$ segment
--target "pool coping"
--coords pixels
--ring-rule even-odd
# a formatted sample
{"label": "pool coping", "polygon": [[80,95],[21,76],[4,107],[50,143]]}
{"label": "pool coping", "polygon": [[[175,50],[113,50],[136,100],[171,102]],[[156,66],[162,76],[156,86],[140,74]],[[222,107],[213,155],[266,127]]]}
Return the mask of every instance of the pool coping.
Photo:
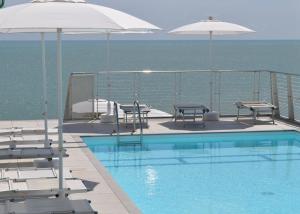
{"label": "pool coping", "polygon": [[[227,134],[234,133],[251,133],[255,132],[259,133],[266,132],[298,132],[300,135],[300,130],[291,128],[292,129],[274,130],[246,130],[248,131],[243,130],[237,131],[239,130],[231,131],[233,130],[227,131],[222,130],[214,131],[199,131],[191,132],[173,133],[168,133],[164,132],[160,133],[149,133],[143,134],[143,136],[162,135],[182,135],[201,134],[214,134],[229,133]],[[82,139],[82,138],[97,137],[115,137],[118,135],[100,134],[90,134],[88,135],[81,135],[80,137],[82,142],[84,143]],[[121,137],[132,136],[131,134],[123,134],[119,136]],[[133,135],[136,136],[138,135]]]}
{"label": "pool coping", "polygon": [[87,146],[82,148],[81,149],[86,156],[92,164],[101,175],[107,184],[122,204],[127,211],[131,214],[139,214],[143,213],[141,211],[132,200],[128,195],[116,182],[107,170],[100,160],[98,160],[90,150],[83,140],[80,136],[72,136],[75,141],[76,139],[76,142],[82,143]]}

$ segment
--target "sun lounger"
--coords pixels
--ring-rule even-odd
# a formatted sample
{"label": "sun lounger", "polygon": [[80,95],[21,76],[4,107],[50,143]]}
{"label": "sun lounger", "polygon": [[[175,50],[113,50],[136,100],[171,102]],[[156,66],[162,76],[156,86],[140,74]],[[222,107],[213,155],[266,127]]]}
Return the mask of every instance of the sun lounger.
{"label": "sun lounger", "polygon": [[184,122],[187,117],[192,117],[192,118],[194,122],[196,121],[196,117],[199,116],[203,118],[203,115],[207,112],[209,112],[209,110],[206,106],[199,104],[178,104],[174,105],[174,114],[175,122],[177,122],[178,117],[181,116]]}
{"label": "sun lounger", "polygon": [[[29,159],[40,158],[45,158],[49,159],[57,157],[59,157],[59,152],[57,148],[40,148],[32,147],[34,148],[29,148],[25,147],[27,148],[15,148],[11,149],[11,148],[4,149],[0,149],[0,160],[7,159],[26,159],[31,158]],[[64,151],[64,155],[65,157],[69,156],[65,153],[65,149]]]}
{"label": "sun lounger", "polygon": [[[26,128],[12,127],[14,128],[0,129],[0,136],[8,136],[13,135],[11,136],[20,135],[28,135],[32,134],[41,135],[45,133],[45,131],[44,129],[34,128]],[[53,135],[58,133],[57,129],[48,129],[48,134]]]}
{"label": "sun lounger", "polygon": [[[22,180],[6,179],[0,180],[0,200],[22,200],[31,198],[52,197],[57,196],[59,193],[58,178],[41,178],[39,179],[32,179]],[[88,191],[86,187],[80,179],[65,179],[64,182],[65,194],[67,195],[77,193],[82,193]]]}
{"label": "sun lounger", "polygon": [[249,109],[252,113],[254,122],[255,120],[256,122],[258,114],[262,113],[266,114],[271,115],[273,124],[275,124],[274,118],[275,112],[275,110],[278,108],[272,104],[268,103],[264,101],[238,101],[240,102],[236,102],[235,104],[238,110],[237,115],[237,120],[239,119],[240,115],[240,110],[243,109]]}
{"label": "sun lounger", "polygon": [[[43,145],[45,142],[45,140],[41,138],[31,138],[33,139],[28,138],[12,136],[0,136],[0,146],[5,145],[9,146],[11,148],[16,148],[18,144],[19,145],[29,145],[36,144]],[[57,143],[57,141],[54,141],[51,139],[48,140],[50,146],[53,144]]]}
{"label": "sun lounger", "polygon": [[96,212],[92,209],[88,200],[71,200],[67,198],[53,198],[49,199],[30,199],[20,202],[13,202],[7,201],[0,204],[0,213],[3,214],[96,214]]}
{"label": "sun lounger", "polygon": [[[58,178],[58,169],[52,168],[41,168],[29,167],[25,167],[23,168],[10,168],[0,169],[0,179],[7,179],[20,180],[31,179],[50,178]],[[64,169],[64,178],[67,179],[71,179],[73,178],[70,170],[65,168]]]}

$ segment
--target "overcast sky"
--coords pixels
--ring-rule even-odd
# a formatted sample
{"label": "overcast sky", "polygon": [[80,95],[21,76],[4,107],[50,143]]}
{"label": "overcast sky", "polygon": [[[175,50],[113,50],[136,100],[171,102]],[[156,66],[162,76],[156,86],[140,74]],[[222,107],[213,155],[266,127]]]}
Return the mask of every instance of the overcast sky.
{"label": "overcast sky", "polygon": [[[182,25],[191,23],[205,19],[209,16],[213,16],[220,20],[231,22],[243,25],[257,31],[257,33],[237,36],[225,36],[229,39],[300,39],[300,0],[89,0],[89,3],[99,4],[117,9],[146,20],[164,29],[164,31],[157,34],[149,35],[132,35],[126,36],[122,35],[123,38],[136,39],[134,38],[145,39],[183,39],[190,38],[195,39],[198,37],[166,35],[167,31]],[[35,39],[39,37],[31,35],[20,36],[12,35],[0,37],[6,39]],[[31,0],[6,0],[6,6],[28,2]],[[78,36],[74,38],[83,38],[87,36]],[[94,38],[93,35],[88,38]],[[115,36],[115,38],[120,38]]]}

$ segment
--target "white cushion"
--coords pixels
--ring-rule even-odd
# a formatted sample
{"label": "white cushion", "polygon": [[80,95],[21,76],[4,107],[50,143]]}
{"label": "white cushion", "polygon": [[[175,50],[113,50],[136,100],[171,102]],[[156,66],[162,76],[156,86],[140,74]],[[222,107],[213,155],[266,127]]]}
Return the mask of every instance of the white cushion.
{"label": "white cushion", "polygon": [[203,120],[206,121],[219,121],[219,112],[208,112],[204,114]]}

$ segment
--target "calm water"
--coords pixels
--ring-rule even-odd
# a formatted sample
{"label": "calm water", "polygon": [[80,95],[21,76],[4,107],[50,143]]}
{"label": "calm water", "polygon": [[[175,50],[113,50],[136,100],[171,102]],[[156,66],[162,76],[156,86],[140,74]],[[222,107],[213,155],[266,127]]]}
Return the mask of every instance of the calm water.
{"label": "calm water", "polygon": [[161,135],[145,136],[142,146],[116,145],[116,137],[88,137],[83,139],[95,155],[107,168],[117,182],[145,214],[199,214],[257,214],[261,213],[268,214],[291,214],[298,213],[300,208],[300,150],[300,133],[292,132],[269,132],[271,133],[200,134],[178,135]]}
{"label": "calm water", "polygon": [[[12,42],[2,41],[0,44],[0,67],[1,71],[0,86],[0,119],[26,119],[41,118],[42,107],[41,102],[42,93],[41,74],[40,42]],[[208,69],[208,43],[205,41],[113,41],[111,45],[111,70],[141,70],[150,69],[155,70]],[[300,73],[300,41],[215,41],[213,45],[214,59],[214,68],[219,69],[241,69],[246,70],[265,69],[296,73]],[[88,72],[105,71],[106,67],[106,43],[103,41],[64,41],[63,47],[64,92],[66,92],[67,82],[67,78],[71,72]],[[55,117],[56,113],[56,93],[55,89],[56,85],[55,70],[55,42],[48,42],[47,47],[47,66],[49,73],[49,93],[50,117]],[[147,99],[149,95],[145,94],[144,100],[149,100],[151,105],[155,107],[160,107],[164,105],[163,101],[157,101],[154,99]],[[143,85],[145,91],[153,89],[153,84]],[[186,86],[199,84],[197,79],[191,84],[186,84]],[[207,94],[206,87],[200,90],[202,94]],[[168,83],[172,77],[165,77],[164,82]],[[151,82],[157,82],[162,79],[158,77]],[[121,99],[118,95],[118,90],[115,94],[117,100]],[[193,89],[186,88],[187,91],[193,91]],[[186,95],[187,100],[190,95]],[[126,78],[121,81],[127,81]]]}

